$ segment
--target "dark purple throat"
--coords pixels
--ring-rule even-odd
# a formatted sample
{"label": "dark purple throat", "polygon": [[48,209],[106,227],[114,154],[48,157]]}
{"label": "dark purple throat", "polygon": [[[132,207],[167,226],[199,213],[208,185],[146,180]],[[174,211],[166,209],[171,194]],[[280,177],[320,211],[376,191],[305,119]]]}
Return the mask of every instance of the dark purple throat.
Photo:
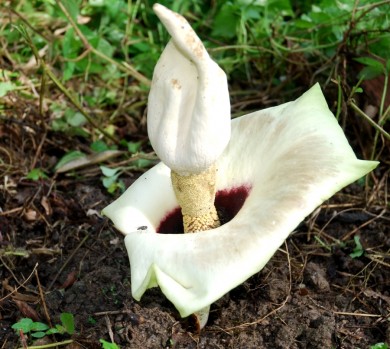
{"label": "dark purple throat", "polygon": [[[235,217],[242,207],[250,192],[251,187],[246,185],[241,186],[218,191],[216,194],[215,204],[221,223],[224,224],[228,222]],[[168,213],[161,221],[157,229],[157,233],[164,234],[179,234],[184,233],[183,228],[183,221],[180,207],[177,207]]]}

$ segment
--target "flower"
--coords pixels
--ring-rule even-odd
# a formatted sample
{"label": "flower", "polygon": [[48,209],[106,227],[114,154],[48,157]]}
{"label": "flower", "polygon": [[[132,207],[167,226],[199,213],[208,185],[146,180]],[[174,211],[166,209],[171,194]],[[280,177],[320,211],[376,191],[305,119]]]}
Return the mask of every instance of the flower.
{"label": "flower", "polygon": [[246,115],[232,121],[231,138],[229,144],[216,162],[218,170],[216,178],[217,202],[219,193],[237,196],[229,201],[239,205],[231,211],[238,211],[229,222],[217,228],[197,234],[175,234],[179,228],[172,228],[169,234],[160,234],[161,226],[179,207],[171,184],[169,167],[161,163],[146,172],[119,198],[102,211],[110,218],[118,229],[126,235],[125,242],[130,259],[132,296],[139,301],[146,289],[158,286],[184,317],[205,308],[232,289],[262,269],[279,247],[300,222],[325,200],[345,186],[355,181],[375,168],[379,162],[357,159],[336,119],[328,108],[320,87],[317,83],[310,90],[294,101]]}

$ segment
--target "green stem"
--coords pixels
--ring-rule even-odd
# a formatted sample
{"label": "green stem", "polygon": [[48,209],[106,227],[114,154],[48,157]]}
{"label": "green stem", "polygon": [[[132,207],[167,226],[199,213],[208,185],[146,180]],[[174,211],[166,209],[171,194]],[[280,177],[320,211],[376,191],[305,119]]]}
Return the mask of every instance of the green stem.
{"label": "green stem", "polygon": [[61,346],[73,343],[73,340],[65,340],[65,341],[53,343],[41,345],[35,346],[29,346],[26,348],[17,348],[20,349],[40,349],[51,348],[59,346]]}
{"label": "green stem", "polygon": [[379,114],[380,117],[378,123],[382,126],[385,122],[386,118],[384,114],[383,113],[385,101],[386,100],[388,84],[389,74],[390,73],[386,72],[385,77],[383,90],[380,107]]}
{"label": "green stem", "polygon": [[390,140],[390,134],[387,132],[380,126],[374,121],[365,113],[351,100],[348,103],[348,105],[352,107],[358,114],[359,115],[364,118],[367,122],[379,132],[387,139]]}
{"label": "green stem", "polygon": [[337,105],[336,118],[338,121],[341,113],[341,111],[342,95],[342,91],[340,78],[339,74],[337,78],[338,88],[338,98]]}

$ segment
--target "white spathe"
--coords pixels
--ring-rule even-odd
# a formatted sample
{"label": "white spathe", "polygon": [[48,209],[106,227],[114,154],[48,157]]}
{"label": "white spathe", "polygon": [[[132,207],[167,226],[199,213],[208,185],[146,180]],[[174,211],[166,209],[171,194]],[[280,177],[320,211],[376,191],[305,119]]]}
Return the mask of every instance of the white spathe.
{"label": "white spathe", "polygon": [[199,173],[210,167],[222,153],[230,140],[230,102],[226,75],[220,67],[211,59],[201,41],[186,20],[178,14],[159,4],[154,4],[153,9],[168,31],[172,38],[164,50],[155,68],[148,103],[147,125],[150,141],[156,153],[165,164],[179,174]]}
{"label": "white spathe", "polygon": [[[246,185],[252,188],[242,208],[230,222],[216,229],[194,234],[157,234],[156,229],[163,218],[177,206],[170,179],[170,170],[162,162],[144,174],[118,199],[103,211],[124,234],[131,265],[131,282],[133,298],[139,300],[147,288],[158,286],[184,317],[189,315],[209,305],[257,272],[264,266],[296,226],[319,205],[343,187],[355,181],[375,168],[379,162],[358,160],[348,143],[342,130],[327,105],[318,83],[295,101],[249,114],[232,121],[232,133],[230,143],[217,162],[217,190],[221,190]],[[145,225],[147,230],[136,230]]]}

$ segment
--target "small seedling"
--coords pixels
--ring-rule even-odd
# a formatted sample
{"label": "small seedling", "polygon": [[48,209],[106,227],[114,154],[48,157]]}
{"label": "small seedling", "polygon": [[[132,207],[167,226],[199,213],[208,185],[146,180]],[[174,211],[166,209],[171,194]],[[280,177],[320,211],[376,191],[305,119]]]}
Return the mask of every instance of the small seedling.
{"label": "small seedling", "polygon": [[123,170],[123,168],[118,168],[112,169],[105,166],[100,166],[100,168],[104,176],[102,180],[102,183],[109,193],[113,193],[118,189],[122,191],[122,193],[125,189],[125,187],[124,182],[118,179],[121,174],[122,174]]}
{"label": "small seedling", "polygon": [[47,335],[54,334],[63,334],[67,333],[71,335],[75,332],[74,318],[72,313],[62,313],[60,317],[61,320],[61,324],[56,324],[55,327],[51,328],[46,324],[41,322],[35,322],[29,318],[23,318],[13,325],[12,326],[13,329],[24,334],[30,334],[34,338],[42,338]]}
{"label": "small seedling", "polygon": [[352,258],[356,258],[361,257],[364,253],[364,249],[360,242],[360,237],[357,235],[354,236],[355,247],[352,253],[350,253],[350,257]]}
{"label": "small seedling", "polygon": [[32,180],[36,181],[41,179],[45,179],[48,178],[48,177],[44,171],[42,169],[38,168],[34,168],[28,173],[26,178]]}
{"label": "small seedling", "polygon": [[39,322],[34,322],[32,319],[28,318],[22,318],[21,320],[13,325],[12,324],[12,328],[18,331],[22,331],[23,334],[28,334],[29,332],[31,336],[35,338],[41,338],[45,336],[46,336],[46,332],[49,330],[49,326],[43,323]]}
{"label": "small seedling", "polygon": [[100,339],[100,343],[102,343],[102,345],[103,349],[120,349],[118,345],[116,343],[108,342],[102,339]]}

